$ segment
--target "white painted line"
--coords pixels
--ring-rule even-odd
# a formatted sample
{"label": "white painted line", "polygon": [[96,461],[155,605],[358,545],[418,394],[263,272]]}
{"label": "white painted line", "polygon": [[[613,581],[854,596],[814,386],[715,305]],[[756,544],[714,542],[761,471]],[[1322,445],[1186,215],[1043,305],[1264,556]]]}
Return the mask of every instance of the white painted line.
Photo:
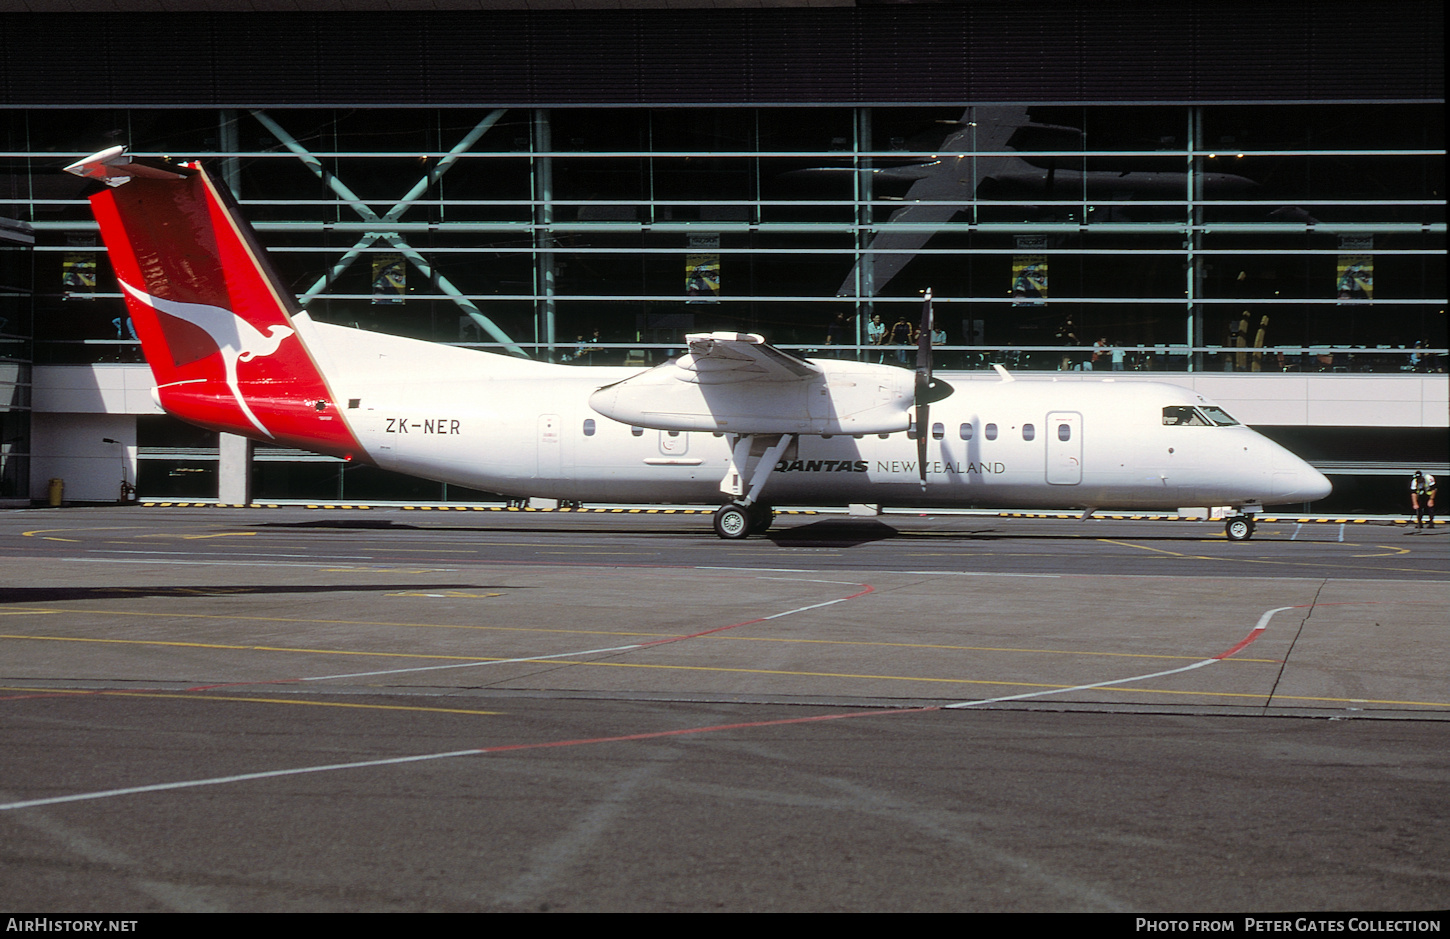
{"label": "white painted line", "polygon": [[370,677],[430,671],[520,663],[632,650],[640,648],[642,644],[631,644],[622,646],[573,651],[546,655],[449,664],[340,674],[302,677],[298,681],[317,681],[350,678]]}
{"label": "white painted line", "polygon": [[756,579],[764,580],[781,581],[789,583],[820,583],[847,586],[860,586],[860,581],[842,581],[814,578],[798,578],[794,577],[790,578],[780,577],[760,577]]}
{"label": "white painted line", "polygon": [[[0,811],[4,811],[140,794],[332,771],[396,765],[474,755],[481,755],[491,751],[483,747],[454,751],[269,771],[168,783],[162,783],[0,804]],[[1266,611],[1246,638],[1220,656],[1175,669],[1144,675],[1064,689],[964,702],[944,706],[944,708],[963,708],[976,705],[1030,698],[1088,688],[1102,687],[1193,670],[1222,660],[1250,643],[1268,624],[1274,614],[1295,607],[1281,607]],[[787,722],[819,720],[821,718],[798,718]]]}
{"label": "white painted line", "polygon": [[1189,665],[1170,670],[1113,680],[1045,691],[1032,692],[1024,694],[961,702],[945,705],[942,709],[956,709],[1046,696],[1105,687],[1170,675],[1197,669],[1214,663],[1218,659],[1206,659]]}
{"label": "white painted line", "polygon": [[1218,656],[1202,660],[1189,665],[1173,669],[1112,680],[1057,689],[955,703],[944,705],[942,709],[955,709],[1062,694],[1123,684],[1162,677],[1198,669],[1224,660],[1254,641],[1264,631],[1275,614],[1295,607],[1285,606],[1265,611],[1247,636],[1237,644]]}
{"label": "white painted line", "polygon": [[845,597],[810,605],[779,613],[761,617],[759,621],[767,621],[781,618],[798,613],[830,606],[840,603],[853,598],[849,597]]}
{"label": "white painted line", "polygon": [[702,570],[713,570],[735,572],[756,572],[779,573],[819,573],[818,571],[799,569],[758,568],[746,567],[715,566],[695,566],[689,569]]}
{"label": "white painted line", "polygon": [[667,644],[734,627],[764,622],[815,609],[826,607],[853,599],[863,594],[849,596],[809,605],[698,633],[612,647],[570,651],[544,655],[448,664],[330,675],[303,677],[298,681],[314,681],[381,676],[496,665],[511,664],[630,651]]}
{"label": "white painted line", "polygon": [[1007,577],[1030,578],[1059,579],[1066,575],[1053,574],[977,571],[942,571],[920,570],[907,570],[903,571],[887,571],[888,573],[918,575],[961,576],[978,577]]}
{"label": "white painted line", "polygon": [[137,794],[223,784],[320,772],[392,765],[480,754],[479,748],[448,752],[289,769],[266,771],[222,777],[167,783],[163,783],[0,804],[0,811],[4,811]]}

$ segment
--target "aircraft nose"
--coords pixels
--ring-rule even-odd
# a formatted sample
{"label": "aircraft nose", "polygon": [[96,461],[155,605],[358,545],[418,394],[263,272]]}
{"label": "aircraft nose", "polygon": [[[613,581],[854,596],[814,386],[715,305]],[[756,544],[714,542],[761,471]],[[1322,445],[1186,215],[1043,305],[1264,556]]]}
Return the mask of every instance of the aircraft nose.
{"label": "aircraft nose", "polygon": [[1314,468],[1301,460],[1294,458],[1298,466],[1290,468],[1286,467],[1276,467],[1274,472],[1273,489],[1273,501],[1277,503],[1302,502],[1313,502],[1327,497],[1332,492],[1332,485],[1324,475]]}

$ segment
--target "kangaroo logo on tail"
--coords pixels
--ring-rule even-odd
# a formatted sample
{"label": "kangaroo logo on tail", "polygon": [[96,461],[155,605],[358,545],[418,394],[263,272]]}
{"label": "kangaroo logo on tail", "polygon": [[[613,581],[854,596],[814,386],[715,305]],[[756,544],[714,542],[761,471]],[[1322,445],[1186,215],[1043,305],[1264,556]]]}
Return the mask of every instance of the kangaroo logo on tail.
{"label": "kangaroo logo on tail", "polygon": [[113,147],[66,167],[68,172],[106,185],[88,196],[156,385],[155,400],[169,413],[205,428],[352,459],[366,456],[308,344],[312,339],[291,296],[266,262],[265,253],[228,192],[201,165],[136,158]]}
{"label": "kangaroo logo on tail", "polygon": [[[122,280],[121,287],[134,298],[159,312],[194,325],[203,330],[215,343],[223,359],[227,384],[241,410],[256,428],[271,439],[276,437],[255,415],[242,395],[238,380],[237,363],[272,355],[286,338],[295,333],[289,326],[273,325],[268,327],[269,335],[265,335],[245,320],[227,309],[215,305],[168,300],[145,293]],[[162,327],[165,332],[165,320],[161,320]],[[182,345],[173,341],[173,348]]]}

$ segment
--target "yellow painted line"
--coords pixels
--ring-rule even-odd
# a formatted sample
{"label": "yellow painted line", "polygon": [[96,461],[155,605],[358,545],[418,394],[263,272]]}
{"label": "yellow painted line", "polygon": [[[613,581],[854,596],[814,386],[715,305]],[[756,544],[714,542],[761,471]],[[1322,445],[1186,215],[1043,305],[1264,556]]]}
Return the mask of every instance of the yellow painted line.
{"label": "yellow painted line", "polygon": [[[886,642],[774,637],[757,637],[733,635],[699,637],[718,641],[765,642],[803,644],[819,644],[835,646],[856,646],[998,653],[1109,657],[1199,661],[1203,659],[1204,655],[1159,654],[1003,647],[985,647],[919,643],[894,643]],[[1241,658],[1236,656],[1222,661],[1226,664],[1235,662],[1280,665],[1282,660],[1274,659]]]}
{"label": "yellow painted line", "polygon": [[1380,545],[1374,545],[1374,547],[1383,548],[1389,553],[1354,555],[1352,557],[1359,558],[1384,557],[1409,554],[1412,549]]}
{"label": "yellow painted line", "polygon": [[486,593],[478,594],[459,591],[445,591],[441,593],[417,592],[402,592],[385,594],[386,597],[415,598],[490,598],[502,596],[502,593]]}
{"label": "yellow painted line", "polygon": [[1112,539],[1102,538],[1096,538],[1100,542],[1141,549],[1179,558],[1192,559],[1215,560],[1207,557],[1189,555],[1181,552],[1176,552]]}
{"label": "yellow painted line", "polygon": [[[106,638],[0,634],[1,639],[176,647],[238,651],[291,652],[308,654],[389,657],[411,659],[437,659],[459,661],[504,661],[515,656],[474,656],[283,647],[159,640],[134,640]],[[916,679],[904,676],[869,675],[801,672],[739,668],[618,663],[632,667],[673,668],[715,671],[738,671],[756,673],[828,677],[882,678],[896,680],[953,681],[957,679]],[[1065,655],[1110,656],[1199,660],[1203,656],[1156,656],[1124,653],[1056,652]],[[994,651],[1015,653],[1037,651],[1052,654],[1052,650],[976,649],[969,647],[940,647],[931,647],[954,651]],[[1278,665],[1276,660],[1231,659],[1226,661]],[[608,664],[589,661],[560,659],[555,661],[566,664]],[[807,642],[829,643],[829,640],[799,640]]]}
{"label": "yellow painted line", "polygon": [[0,687],[0,691],[12,691],[42,694],[95,695],[127,697],[156,698],[292,705],[318,707],[343,708],[495,716],[505,712],[464,709],[452,709],[416,706],[367,704],[351,702],[332,702],[291,699],[261,698],[241,695],[233,696],[195,694],[183,692],[137,692],[133,691],[58,689],[9,687]]}
{"label": "yellow painted line", "polygon": [[[254,622],[271,622],[334,626],[340,625],[429,629],[459,629],[550,634],[615,636],[634,638],[670,638],[684,634],[637,631],[568,629],[378,621],[350,621],[209,614],[95,610],[87,609],[35,609],[26,611],[10,611],[15,615],[35,613],[76,613],[155,618],[178,618]],[[954,651],[1186,660],[1198,661],[1203,655],[1160,654],[1003,647],[986,647],[923,643],[899,643],[865,640],[847,640],[729,634],[698,637],[712,641],[757,642],[879,648],[925,649]],[[1280,664],[1278,659],[1235,658],[1225,662]],[[423,593],[389,594],[389,596],[431,596]],[[0,638],[46,638],[38,637],[0,635]],[[83,637],[75,637],[74,641],[90,641]],[[144,593],[144,588],[133,588]]]}
{"label": "yellow painted line", "polygon": [[[755,674],[791,677],[842,678],[849,679],[940,684],[1002,686],[1028,688],[1057,689],[1077,688],[1076,684],[1058,684],[1017,681],[821,672],[699,666],[688,666],[610,661],[573,661],[565,659],[551,659],[552,663],[621,668],[635,668]],[[1248,698],[1268,701],[1272,696],[1267,692],[1247,693],[1134,688],[1126,686],[1113,686],[1108,688],[1083,689],[1097,692],[1128,691],[1136,693],[1174,695],[1192,695],[1212,697]],[[1272,700],[1299,700],[1349,704],[1370,704],[1450,708],[1450,702],[1430,702],[1273,695]]]}
{"label": "yellow painted line", "polygon": [[[715,666],[697,666],[607,661],[553,659],[554,664],[601,667],[760,675],[796,678],[834,678],[855,680],[1044,689],[1053,690],[1079,687],[1073,684],[860,673],[845,673]],[[333,655],[474,661],[479,662],[508,661],[511,657],[455,656],[406,653],[392,653],[155,641],[0,635],[0,639],[20,639],[204,648],[231,650]],[[1217,698],[1245,698],[1267,701],[1309,701],[1340,704],[1372,704],[1392,706],[1450,708],[1450,702],[1433,702],[1378,699],[1271,695],[1265,692],[1253,693],[1141,688],[1114,686],[1084,691],[1123,691],[1138,694],[1184,695]]]}
{"label": "yellow painted line", "polygon": [[[431,568],[398,568],[376,567],[335,567],[333,568],[320,568],[320,572],[355,573],[368,573],[421,574],[450,572],[455,569]],[[365,589],[360,585],[357,589]],[[347,589],[345,586],[338,589]]]}
{"label": "yellow painted line", "polygon": [[84,531],[108,531],[134,529],[140,528],[144,526],[104,526],[92,528],[79,528],[43,529],[26,531],[21,533],[24,537],[42,536],[62,532],[74,533]]}
{"label": "yellow painted line", "polygon": [[227,537],[254,536],[259,532],[249,531],[227,532],[204,534],[182,534],[166,532],[149,534],[138,536],[144,538],[198,540]]}
{"label": "yellow painted line", "polygon": [[517,656],[470,656],[456,655],[305,648],[157,640],[137,640],[83,637],[0,634],[0,639],[131,645],[142,646],[174,647],[236,651],[247,651],[325,655],[377,657],[390,657],[394,658],[481,662],[512,660]]}
{"label": "yellow painted line", "polygon": [[1384,699],[1344,698],[1288,695],[1260,693],[1242,693],[1138,688],[1124,685],[1107,688],[1089,689],[1096,691],[1124,691],[1136,693],[1242,698],[1251,698],[1265,701],[1267,706],[1283,701],[1306,701],[1350,705],[1369,704],[1417,707],[1450,708],[1450,702],[1438,701],[1407,701]]}
{"label": "yellow painted line", "polygon": [[0,611],[0,615],[31,615],[50,614],[64,612],[59,610],[39,609],[33,610],[8,610]]}
{"label": "yellow painted line", "polygon": [[539,554],[580,556],[584,555],[595,556],[657,556],[661,553],[657,551],[644,552],[640,551],[610,551],[584,550],[549,550],[537,552]]}
{"label": "yellow painted line", "polygon": [[575,635],[591,635],[657,638],[675,637],[682,634],[657,632],[498,626],[380,621],[356,621],[317,619],[163,612],[55,608],[54,612],[88,615],[127,616],[149,618],[181,618],[241,622],[289,623],[332,626],[336,625],[433,629],[453,629]]}
{"label": "yellow painted line", "polygon": [[[439,553],[472,553],[469,549],[424,548],[405,548],[388,545],[386,549],[390,552]],[[301,548],[310,546],[313,542],[307,541],[299,541],[291,543],[281,543],[289,546],[293,546]]]}
{"label": "yellow painted line", "polygon": [[[1180,553],[1133,543],[1097,537],[1098,541],[1155,552],[1172,557],[1188,560],[1220,561],[1277,566],[1291,566],[1309,569],[1342,570],[1360,570],[1358,566],[1344,564],[1243,557],[1213,557]],[[1431,572],[1412,568],[1405,569],[1380,567],[1375,570],[1382,572],[1402,572],[1422,574]],[[1375,557],[1392,556],[1378,554],[1354,556],[1350,557]],[[1346,543],[1342,547],[1351,548],[1360,546]],[[1410,549],[1398,549],[1405,553],[1410,553]]]}

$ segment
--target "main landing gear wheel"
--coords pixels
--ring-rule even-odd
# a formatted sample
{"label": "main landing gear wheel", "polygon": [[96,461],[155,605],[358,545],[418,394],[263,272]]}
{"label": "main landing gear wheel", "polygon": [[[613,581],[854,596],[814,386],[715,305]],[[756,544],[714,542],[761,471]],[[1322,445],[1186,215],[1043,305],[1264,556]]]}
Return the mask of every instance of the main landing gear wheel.
{"label": "main landing gear wheel", "polygon": [[750,508],[752,522],[750,528],[750,534],[762,534],[769,530],[775,517],[775,512],[771,506],[757,503]]}
{"label": "main landing gear wheel", "polygon": [[753,524],[752,511],[747,507],[732,503],[721,507],[714,515],[713,522],[715,532],[721,539],[734,540],[744,539],[752,532]]}
{"label": "main landing gear wheel", "polygon": [[1255,523],[1253,517],[1240,515],[1229,519],[1225,527],[1225,532],[1228,539],[1236,542],[1249,540],[1253,536],[1255,529]]}

